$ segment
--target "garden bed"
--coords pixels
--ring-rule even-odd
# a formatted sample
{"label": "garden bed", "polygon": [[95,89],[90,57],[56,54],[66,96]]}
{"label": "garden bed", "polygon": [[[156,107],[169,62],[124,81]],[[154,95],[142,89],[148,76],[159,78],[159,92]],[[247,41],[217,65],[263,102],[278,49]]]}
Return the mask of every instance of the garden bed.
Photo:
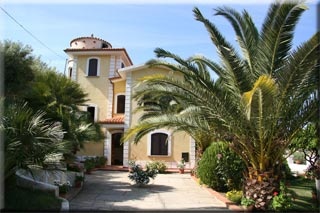
{"label": "garden bed", "polygon": [[61,208],[61,204],[62,200],[56,197],[54,194],[38,190],[32,190],[24,188],[18,187],[16,184],[16,177],[12,177],[6,181],[5,186],[5,211],[50,211],[59,212]]}

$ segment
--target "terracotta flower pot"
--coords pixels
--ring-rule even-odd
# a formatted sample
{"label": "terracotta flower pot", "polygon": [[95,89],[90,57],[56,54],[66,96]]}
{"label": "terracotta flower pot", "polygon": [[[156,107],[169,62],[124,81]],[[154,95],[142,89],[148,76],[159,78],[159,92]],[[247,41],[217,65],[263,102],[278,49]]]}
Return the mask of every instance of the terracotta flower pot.
{"label": "terracotta flower pot", "polygon": [[253,210],[254,205],[249,205],[251,206],[243,206],[244,212],[252,212]]}
{"label": "terracotta flower pot", "polygon": [[82,185],[82,181],[76,181],[75,183],[75,187],[78,188],[80,188]]}
{"label": "terracotta flower pot", "polygon": [[184,169],[179,169],[179,173],[182,174],[184,174]]}

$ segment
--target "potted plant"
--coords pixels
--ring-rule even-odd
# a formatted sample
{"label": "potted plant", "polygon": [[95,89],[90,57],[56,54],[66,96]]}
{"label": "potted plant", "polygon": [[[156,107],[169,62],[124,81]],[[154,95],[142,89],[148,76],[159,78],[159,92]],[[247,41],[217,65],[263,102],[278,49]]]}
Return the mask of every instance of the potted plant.
{"label": "potted plant", "polygon": [[294,163],[299,164],[301,164],[305,162],[305,157],[303,152],[298,152],[300,151],[296,152],[293,154],[293,157]]}
{"label": "potted plant", "polygon": [[179,168],[179,173],[182,174],[184,174],[185,162],[184,158],[183,160],[182,158],[181,161],[177,164],[178,170]]}
{"label": "potted plant", "polygon": [[55,185],[59,187],[59,196],[61,197],[65,197],[67,193],[70,189],[72,185],[71,185],[69,181],[65,182],[66,183],[61,183],[60,180],[56,180],[54,181],[54,185]]}
{"label": "potted plant", "polygon": [[84,176],[78,175],[76,175],[75,180],[75,186],[76,188],[80,188],[84,180]]}
{"label": "potted plant", "polygon": [[252,211],[254,206],[255,202],[253,199],[245,197],[244,195],[241,200],[241,205],[243,206],[244,210],[249,212]]}
{"label": "potted plant", "polygon": [[86,174],[91,174],[91,172],[95,167],[95,159],[89,158],[85,160],[84,163],[84,167],[86,170]]}
{"label": "potted plant", "polygon": [[107,160],[108,159],[103,156],[98,156],[100,157],[96,157],[95,160],[95,167],[98,168],[104,168],[106,164]]}

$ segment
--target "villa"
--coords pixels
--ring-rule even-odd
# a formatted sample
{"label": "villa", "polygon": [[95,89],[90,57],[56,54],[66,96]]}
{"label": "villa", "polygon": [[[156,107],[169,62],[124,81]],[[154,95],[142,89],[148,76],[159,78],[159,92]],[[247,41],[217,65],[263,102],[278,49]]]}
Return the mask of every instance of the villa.
{"label": "villa", "polygon": [[148,162],[153,161],[164,161],[168,168],[176,168],[179,161],[184,158],[186,162],[186,168],[193,168],[195,161],[195,142],[189,135],[184,132],[178,132],[174,133],[167,129],[159,129],[149,133],[140,140],[139,144],[134,144],[130,141],[125,141],[122,145],[121,138],[124,132],[138,122],[140,116],[139,113],[133,113],[138,103],[131,98],[136,84],[140,78],[147,75],[160,74],[171,75],[180,78],[170,70],[163,68],[151,68],[145,65],[134,66],[125,48],[113,48],[109,42],[91,35],[90,37],[81,37],[73,39],[70,43],[70,47],[64,50],[69,56],[66,68],[66,75],[71,79],[79,83],[88,96],[89,101],[81,109],[89,112],[94,122],[100,123],[105,136],[103,143],[96,143],[90,142],[86,144],[84,149],[77,153],[78,156],[106,156],[108,165],[120,165],[126,167],[131,159],[143,166]]}

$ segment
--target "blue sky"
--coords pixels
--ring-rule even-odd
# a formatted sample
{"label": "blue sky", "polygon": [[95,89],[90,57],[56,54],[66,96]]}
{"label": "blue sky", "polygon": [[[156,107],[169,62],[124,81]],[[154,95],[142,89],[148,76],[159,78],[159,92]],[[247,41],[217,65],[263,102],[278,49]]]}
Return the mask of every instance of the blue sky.
{"label": "blue sky", "polygon": [[[62,51],[68,47],[71,40],[77,37],[94,35],[111,43],[113,47],[125,47],[135,66],[155,57],[153,50],[158,46],[186,58],[195,54],[202,54],[218,61],[215,50],[205,29],[201,23],[194,20],[192,10],[196,5],[206,17],[215,23],[228,40],[234,42],[235,36],[230,26],[226,20],[218,16],[213,16],[213,9],[219,6],[227,5],[240,11],[245,9],[250,13],[259,29],[268,9],[269,2],[257,4],[249,3],[234,3],[211,1],[181,1],[177,0],[167,4],[157,2],[125,1],[121,0],[111,4],[112,1],[89,1],[81,1],[63,0],[45,4],[40,1],[23,1],[13,0],[4,2],[0,5],[22,25],[53,51],[47,49],[25,31],[0,9],[0,30],[1,40],[8,39],[14,41],[19,41],[26,45],[30,45],[34,50],[33,54],[39,57],[50,66],[56,67],[58,71],[63,72],[67,55]],[[307,4],[309,8],[303,15],[297,27],[294,41],[294,45],[300,44],[316,32],[316,3],[308,0]]]}

